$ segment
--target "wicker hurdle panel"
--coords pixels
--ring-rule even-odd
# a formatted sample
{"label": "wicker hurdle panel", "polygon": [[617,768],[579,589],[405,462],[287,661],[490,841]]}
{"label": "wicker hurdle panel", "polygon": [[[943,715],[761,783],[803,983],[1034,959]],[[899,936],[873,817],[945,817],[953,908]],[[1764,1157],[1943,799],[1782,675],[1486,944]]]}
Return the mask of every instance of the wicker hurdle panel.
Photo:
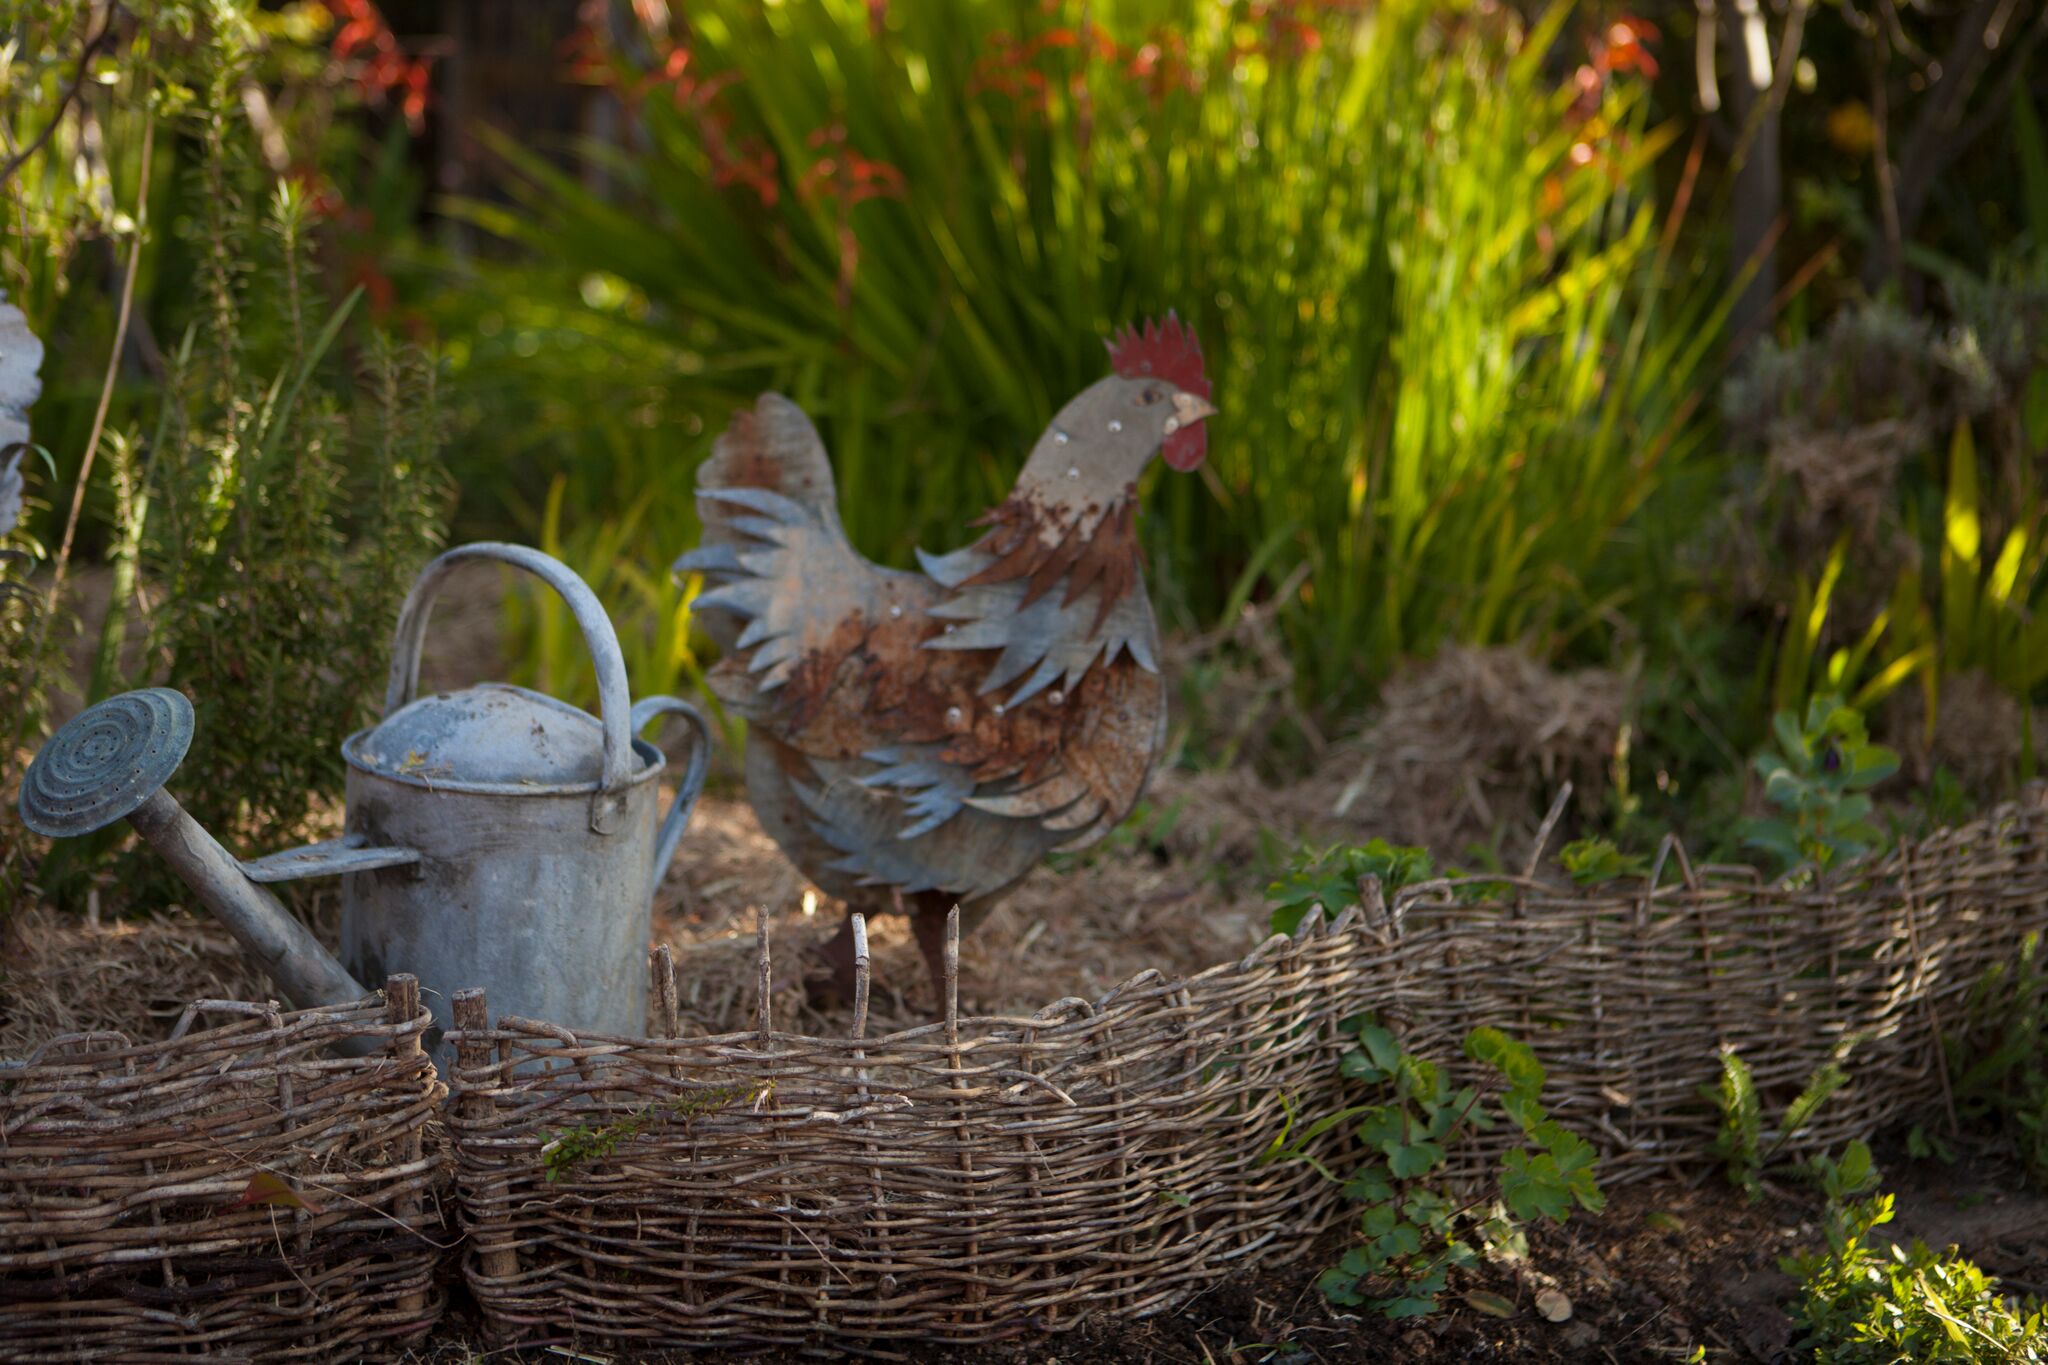
{"label": "wicker hurdle panel", "polygon": [[[393,977],[384,995],[349,1007],[286,1012],[274,1006],[204,1000],[190,1007],[170,1041],[139,1045],[116,1033],[55,1038],[21,1061],[0,1063],[0,1356],[10,1360],[185,1360],[196,1358],[331,1361],[390,1358],[431,1329],[444,1305],[432,1279],[442,1238],[436,1192],[446,1162],[427,1130],[445,1092],[420,1044],[431,1022],[412,977]],[[369,1041],[368,1055],[344,1058],[328,1050],[342,1040]],[[201,1019],[229,1021],[188,1032]]]}
{"label": "wicker hurdle panel", "polygon": [[[1785,1146],[1787,1157],[1823,1151],[1907,1118],[1941,1118],[1952,1101],[1941,1039],[1997,1025],[1971,1015],[1967,998],[1989,968],[2015,963],[2029,934],[2048,936],[2048,809],[2029,801],[1863,861],[1819,889],[1765,883],[1749,868],[1705,868],[1652,891],[1641,881],[1630,894],[1590,887],[1581,895],[1530,881],[1511,900],[1462,901],[1451,883],[1422,887],[1396,899],[1406,980],[1434,983],[1428,992],[1389,991],[1413,1036],[1410,1047],[1452,1059],[1464,1030],[1491,1023],[1529,1042],[1549,1070],[1545,1101],[1560,1119],[1602,1146],[1604,1183],[1691,1174],[1711,1159],[1720,1116],[1699,1092],[1717,1083],[1723,1046],[1746,1060],[1765,1099],[1767,1125],[1822,1066],[1839,1057],[1850,1079]],[[1486,1159],[1481,1147],[1463,1155],[1469,1164]]]}
{"label": "wicker hurdle panel", "polygon": [[[1373,971],[1350,938],[1313,932],[1182,982],[1145,972],[1098,1001],[1061,1000],[1027,1017],[948,1020],[879,1038],[818,1039],[758,1029],[708,1038],[590,1038],[515,1017],[486,1026],[484,1000],[459,995],[451,1113],[469,1281],[491,1324],[506,1338],[566,1336],[627,1346],[978,1341],[1057,1330],[1093,1310],[1138,1315],[1166,1308],[1235,1267],[1299,1256],[1337,1212],[1336,1191],[1303,1164],[1261,1164],[1262,1151],[1292,1120],[1334,1102],[1331,1024],[1362,1006]],[[665,956],[657,955],[656,1001],[674,999]]]}

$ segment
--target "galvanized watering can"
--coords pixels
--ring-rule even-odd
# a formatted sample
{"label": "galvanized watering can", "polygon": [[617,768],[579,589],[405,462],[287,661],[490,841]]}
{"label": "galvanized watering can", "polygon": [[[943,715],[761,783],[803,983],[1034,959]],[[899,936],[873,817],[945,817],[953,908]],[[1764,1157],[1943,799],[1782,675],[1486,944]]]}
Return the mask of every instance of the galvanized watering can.
{"label": "galvanized watering can", "polygon": [[[162,688],[126,693],[88,709],[51,737],[24,778],[19,808],[26,826],[49,837],[77,836],[126,818],[172,865],[296,1006],[339,1004],[361,999],[391,971],[416,974],[437,1021],[428,1041],[440,1063],[453,991],[479,985],[499,1010],[594,1032],[638,1034],[645,1022],[652,895],[679,842],[705,778],[710,735],[701,715],[679,699],[655,696],[631,705],[623,657],[609,619],[586,583],[559,561],[526,547],[480,542],[447,551],[422,571],[400,613],[382,722],[345,740],[346,810],[343,837],[249,861],[235,860],[163,790],[193,738],[193,711],[184,695]],[[421,649],[433,602],[451,570],[472,560],[501,560],[541,577],[565,599],[595,660],[600,716],[523,688],[491,682],[448,694],[416,698]],[[326,951],[264,884],[337,874],[344,878],[340,962]],[[665,820],[655,821],[663,753],[635,735],[666,712],[682,715],[697,731],[687,768]]]}

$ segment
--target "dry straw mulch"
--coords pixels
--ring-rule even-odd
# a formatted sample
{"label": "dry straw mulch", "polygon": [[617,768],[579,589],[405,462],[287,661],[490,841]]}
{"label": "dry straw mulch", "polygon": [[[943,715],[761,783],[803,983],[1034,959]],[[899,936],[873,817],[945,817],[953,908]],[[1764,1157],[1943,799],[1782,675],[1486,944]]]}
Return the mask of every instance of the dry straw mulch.
{"label": "dry straw mulch", "polygon": [[[1398,1027],[1410,1049],[1458,1065],[1459,1040],[1475,1025],[1494,1024],[1531,1043],[1550,1071],[1545,1104],[1603,1148],[1607,1184],[1698,1172],[1711,1162],[1717,1115],[1703,1096],[1729,1046],[1749,1062],[1773,1116],[1821,1064],[1843,1058],[1852,1080],[1783,1151],[1813,1152],[1948,1102],[1941,1037],[1995,1021],[1972,1013],[1971,990],[2048,925],[2048,808],[2029,802],[1851,869],[1823,890],[1764,884],[1747,869],[1691,868],[1667,845],[1672,881],[1576,891],[1523,882],[1508,899],[1469,900],[1472,886],[1433,882],[1396,899],[1182,980],[1144,972],[1095,1001],[1067,998],[1029,1014],[957,1019],[868,1038],[787,1033],[762,1008],[753,1031],[648,1039],[582,1037],[542,1022],[459,1014],[451,1117],[469,1282],[495,1331],[623,1346],[805,1344],[879,1350],[916,1341],[975,1342],[1056,1329],[1090,1312],[1153,1313],[1225,1275],[1298,1256],[1347,1212],[1307,1164],[1261,1161],[1272,1139],[1346,1102],[1334,1064],[1344,1018],[1370,1010]],[[1311,1144],[1311,1153],[1341,1166],[1342,1128]],[[1491,1156],[1468,1148],[1454,1174],[1468,1181]]]}
{"label": "dry straw mulch", "polygon": [[194,1000],[262,1000],[274,989],[217,922],[180,913],[159,913],[147,919],[92,921],[62,914],[47,906],[30,906],[0,921],[0,1056],[18,1057],[63,1034],[120,1033],[138,1041],[160,1041],[179,1021]]}
{"label": "dry straw mulch", "polygon": [[[431,1021],[410,978],[395,978],[385,997],[344,1008],[281,1012],[276,1007],[210,1000],[191,1005],[169,1041],[137,1045],[121,1034],[95,1033],[55,1038],[0,1069],[0,1357],[17,1360],[222,1358],[337,1362],[393,1354],[431,1329],[444,1307],[433,1276],[445,1243],[437,1199],[446,1157],[429,1142],[429,1124],[446,1092],[419,1044]],[[338,1057],[329,1048],[352,1040],[367,1055]],[[229,1022],[188,1032],[201,1019]]]}

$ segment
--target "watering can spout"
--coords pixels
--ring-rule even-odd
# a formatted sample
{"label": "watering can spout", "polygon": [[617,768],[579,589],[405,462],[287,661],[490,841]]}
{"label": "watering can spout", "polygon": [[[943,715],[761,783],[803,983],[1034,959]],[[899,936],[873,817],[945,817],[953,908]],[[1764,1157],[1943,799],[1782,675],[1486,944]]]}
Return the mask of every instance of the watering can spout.
{"label": "watering can spout", "polygon": [[[83,835],[125,819],[163,856],[295,1007],[347,1005],[370,995],[258,879],[269,859],[247,865],[234,858],[182,808],[163,786],[184,756],[193,735],[193,712],[185,696],[171,689],[153,688],[119,695],[86,710],[61,729],[37,756],[24,779],[19,805],[23,823],[46,838]],[[375,850],[378,855],[403,856],[406,850]]]}
{"label": "watering can spout", "polygon": [[223,923],[255,964],[263,969],[292,1003],[301,1007],[342,1005],[358,1001],[374,993],[355,980],[290,911],[166,792],[160,789],[129,817],[130,823],[172,866]]}

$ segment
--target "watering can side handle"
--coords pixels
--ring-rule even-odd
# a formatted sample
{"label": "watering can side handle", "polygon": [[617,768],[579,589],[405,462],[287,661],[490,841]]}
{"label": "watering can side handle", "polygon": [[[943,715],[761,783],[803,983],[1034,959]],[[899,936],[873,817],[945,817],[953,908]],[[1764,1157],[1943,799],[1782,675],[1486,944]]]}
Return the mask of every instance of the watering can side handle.
{"label": "watering can side handle", "polygon": [[630,720],[632,731],[637,736],[656,716],[673,713],[682,716],[696,732],[686,767],[668,812],[661,826],[653,857],[653,886],[658,887],[674,856],[705,782],[711,745],[710,730],[702,714],[693,705],[671,696],[656,696],[643,699],[633,705]]}
{"label": "watering can side handle", "polygon": [[603,733],[603,762],[600,797],[608,797],[622,789],[635,773],[627,670],[614,628],[600,601],[585,582],[565,564],[537,549],[500,542],[475,542],[443,552],[420,573],[402,607],[395,635],[384,713],[388,717],[415,698],[425,633],[433,604],[448,576],[467,561],[488,560],[512,565],[540,577],[562,597],[577,622],[593,661],[599,696],[599,716]]}

